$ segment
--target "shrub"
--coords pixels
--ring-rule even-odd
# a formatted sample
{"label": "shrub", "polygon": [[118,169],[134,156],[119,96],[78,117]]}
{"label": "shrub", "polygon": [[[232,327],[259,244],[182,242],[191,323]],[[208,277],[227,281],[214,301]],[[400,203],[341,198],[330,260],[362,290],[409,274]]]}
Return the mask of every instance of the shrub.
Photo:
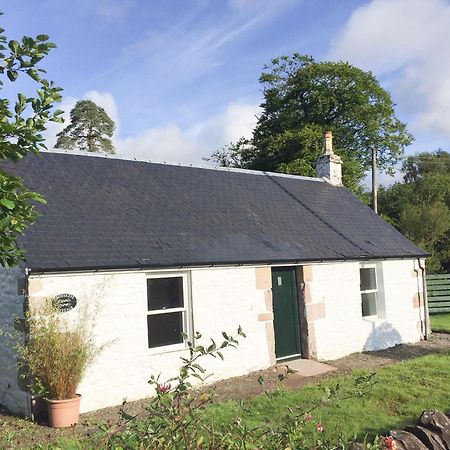
{"label": "shrub", "polygon": [[[205,415],[205,409],[213,400],[215,392],[193,389],[191,377],[204,381],[208,376],[205,370],[200,364],[201,359],[209,356],[223,358],[221,351],[227,347],[237,347],[239,336],[246,337],[239,327],[236,337],[223,333],[224,340],[219,346],[212,340],[209,346],[195,344],[186,339],[188,354],[182,361],[178,376],[163,382],[159,377],[152,377],[149,382],[155,389],[155,395],[145,408],[145,417],[141,418],[128,414],[124,407],[120,412],[122,423],[117,427],[102,426],[101,430],[107,441],[107,447],[112,449],[193,450],[263,450],[284,449],[288,450],[312,448],[326,450],[346,449],[348,444],[338,435],[331,435],[324,430],[328,427],[313,418],[313,411],[319,407],[346,399],[365,396],[374,385],[373,374],[356,378],[354,388],[349,392],[343,392],[339,385],[326,390],[321,401],[305,411],[303,406],[287,409],[285,413],[275,420],[261,420],[261,425],[251,428],[239,416],[223,425],[218,426]],[[286,373],[279,374],[280,381],[293,372],[286,366]],[[377,444],[363,447],[377,449]],[[277,393],[265,392],[270,398]],[[313,443],[307,436],[315,436]],[[200,339],[201,335],[197,333],[195,339]],[[260,377],[259,383],[265,383]]]}
{"label": "shrub", "polygon": [[51,299],[47,299],[42,307],[28,310],[25,316],[26,331],[27,333],[25,343],[17,345],[20,366],[29,377],[29,387],[31,392],[45,398],[59,400],[75,398],[78,385],[81,381],[86,369],[92,362],[102,348],[95,345],[92,335],[91,321],[86,310],[80,314],[77,320],[70,321],[54,308]]}

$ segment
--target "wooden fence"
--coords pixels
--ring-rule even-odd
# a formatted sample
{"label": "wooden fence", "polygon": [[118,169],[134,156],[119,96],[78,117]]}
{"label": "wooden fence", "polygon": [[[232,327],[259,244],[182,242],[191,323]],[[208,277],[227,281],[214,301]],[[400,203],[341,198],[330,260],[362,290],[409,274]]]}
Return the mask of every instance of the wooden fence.
{"label": "wooden fence", "polygon": [[426,275],[427,287],[429,313],[434,314],[445,313],[450,312],[450,274],[440,274],[436,275]]}

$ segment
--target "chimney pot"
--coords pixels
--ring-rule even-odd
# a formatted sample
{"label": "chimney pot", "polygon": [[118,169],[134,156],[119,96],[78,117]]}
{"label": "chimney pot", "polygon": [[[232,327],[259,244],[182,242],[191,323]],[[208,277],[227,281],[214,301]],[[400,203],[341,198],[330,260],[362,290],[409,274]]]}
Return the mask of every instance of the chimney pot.
{"label": "chimney pot", "polygon": [[334,153],[333,151],[333,147],[332,138],[333,140],[332,132],[330,131],[326,131],[324,134],[324,148],[325,154],[329,155]]}

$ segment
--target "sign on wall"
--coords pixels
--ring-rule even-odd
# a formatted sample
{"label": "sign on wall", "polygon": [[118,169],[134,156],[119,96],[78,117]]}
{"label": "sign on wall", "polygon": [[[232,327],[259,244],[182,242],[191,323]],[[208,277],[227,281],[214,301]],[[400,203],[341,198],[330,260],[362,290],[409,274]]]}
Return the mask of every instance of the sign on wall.
{"label": "sign on wall", "polygon": [[60,312],[64,312],[69,311],[75,307],[77,303],[77,300],[75,296],[71,294],[63,293],[65,294],[59,294],[55,296],[52,302],[54,308],[58,309]]}

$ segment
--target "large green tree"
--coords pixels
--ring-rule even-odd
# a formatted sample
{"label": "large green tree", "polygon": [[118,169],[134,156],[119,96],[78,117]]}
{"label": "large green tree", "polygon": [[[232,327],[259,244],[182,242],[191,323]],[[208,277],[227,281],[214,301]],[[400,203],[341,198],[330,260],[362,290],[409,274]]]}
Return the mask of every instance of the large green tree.
{"label": "large green tree", "polygon": [[104,109],[93,102],[89,100],[82,100],[77,102],[70,113],[70,124],[57,135],[58,139],[55,147],[58,148],[72,149],[76,148],[90,152],[105,152],[113,154],[115,151],[111,138],[115,129],[115,123],[108,115]]}
{"label": "large green tree", "polygon": [[433,272],[450,272],[450,153],[440,150],[434,152],[424,152],[417,155],[408,157],[403,163],[404,181],[396,183],[388,188],[381,188],[379,195],[379,208],[381,213],[403,233],[418,245],[432,254],[427,263],[428,271]]}
{"label": "large green tree", "polygon": [[295,53],[292,57],[285,56],[273,59],[271,65],[266,67],[260,78],[264,97],[256,127],[250,140],[243,139],[214,153],[211,158],[223,165],[315,176],[315,161],[322,151],[322,137],[325,130],[333,131],[335,152],[343,158],[343,183],[355,191],[371,161],[371,149],[377,149],[379,169],[391,170],[403,155],[404,147],[410,144],[414,138],[407,132],[405,124],[396,117],[392,99],[372,74],[344,62],[316,62],[313,58]]}
{"label": "large green tree", "polygon": [[[17,161],[29,153],[45,148],[43,133],[49,121],[61,122],[62,111],[53,109],[54,103],[61,100],[60,89],[42,76],[46,72],[39,64],[55,45],[49,42],[47,35],[39,35],[35,38],[25,36],[19,41],[7,39],[4,29],[0,28],[0,89],[6,97],[0,98],[0,265],[7,267],[18,264],[23,256],[22,250],[16,246],[16,237],[26,229],[36,217],[35,202],[44,202],[43,197],[27,189],[20,178],[12,176],[2,170],[1,161],[8,160]],[[14,92],[15,82],[21,77],[29,78],[36,88],[33,96]],[[17,99],[14,103],[11,100],[15,95]]]}

